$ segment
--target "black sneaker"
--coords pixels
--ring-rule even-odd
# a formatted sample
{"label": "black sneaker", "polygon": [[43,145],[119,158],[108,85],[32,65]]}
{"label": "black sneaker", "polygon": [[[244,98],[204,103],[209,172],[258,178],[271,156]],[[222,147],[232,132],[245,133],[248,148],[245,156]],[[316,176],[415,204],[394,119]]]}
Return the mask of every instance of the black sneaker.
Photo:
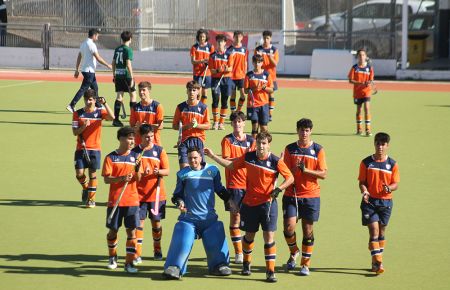
{"label": "black sneaker", "polygon": [[277,282],[277,279],[274,272],[270,271],[269,271],[267,272],[266,273],[266,282],[268,282],[272,283]]}
{"label": "black sneaker", "polygon": [[118,119],[114,119],[112,123],[113,126],[118,127],[122,127],[124,126],[122,122]]}
{"label": "black sneaker", "polygon": [[251,267],[249,262],[243,262],[243,267],[241,273],[241,275],[248,276],[252,275],[251,274]]}

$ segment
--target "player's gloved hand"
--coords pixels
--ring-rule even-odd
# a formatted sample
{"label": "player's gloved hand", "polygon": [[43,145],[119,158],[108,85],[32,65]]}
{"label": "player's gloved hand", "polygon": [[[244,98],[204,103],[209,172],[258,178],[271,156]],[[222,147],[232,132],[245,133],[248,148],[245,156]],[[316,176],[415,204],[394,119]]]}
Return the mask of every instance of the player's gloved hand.
{"label": "player's gloved hand", "polygon": [[278,196],[280,192],[281,194],[282,190],[280,188],[276,187],[276,188],[272,190],[271,195],[270,193],[271,198],[276,199]]}
{"label": "player's gloved hand", "polygon": [[222,73],[223,71],[223,70],[222,66],[220,66],[216,68],[216,72],[218,73]]}
{"label": "player's gloved hand", "polygon": [[387,193],[391,193],[392,191],[388,185],[384,184],[383,185],[383,190]]}
{"label": "player's gloved hand", "polygon": [[305,168],[305,166],[304,162],[300,161],[301,162],[298,162],[297,166],[300,171],[303,172],[304,172]]}
{"label": "player's gloved hand", "polygon": [[99,103],[103,105],[106,104],[106,99],[103,97],[98,97],[97,99]]}

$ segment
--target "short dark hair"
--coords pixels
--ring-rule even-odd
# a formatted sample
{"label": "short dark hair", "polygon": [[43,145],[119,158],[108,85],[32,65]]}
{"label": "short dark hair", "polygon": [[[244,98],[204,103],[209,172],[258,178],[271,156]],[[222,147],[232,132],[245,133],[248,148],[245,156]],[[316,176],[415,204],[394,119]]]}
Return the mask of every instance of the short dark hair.
{"label": "short dark hair", "polygon": [[143,81],[139,83],[138,86],[139,89],[148,88],[148,90],[151,90],[152,86],[150,82],[148,81]]}
{"label": "short dark hair", "polygon": [[215,40],[216,38],[216,42],[225,41],[226,43],[227,39],[226,36],[223,34],[218,34],[217,36],[216,34]]}
{"label": "short dark hair", "polygon": [[242,121],[246,121],[246,114],[241,111],[236,111],[232,113],[231,113],[230,117],[230,121],[232,122],[238,118],[242,120]]}
{"label": "short dark hair", "polygon": [[367,56],[367,53],[365,49],[363,48],[360,49],[358,49],[356,55],[358,55],[362,52],[366,53]]}
{"label": "short dark hair", "polygon": [[264,60],[262,55],[256,54],[252,57],[252,62],[254,63],[259,62],[263,62],[263,60]]}
{"label": "short dark hair", "polygon": [[123,31],[120,36],[123,42],[125,42],[129,41],[132,37],[132,33],[129,31]]}
{"label": "short dark hair", "polygon": [[389,134],[382,132],[380,132],[376,134],[374,138],[374,142],[375,144],[379,143],[383,144],[385,143],[389,144],[390,140],[390,138]]}
{"label": "short dark hair", "polygon": [[313,128],[313,124],[312,120],[311,120],[307,118],[303,118],[299,120],[298,119],[296,126],[297,126],[297,130],[301,128],[305,129],[307,128],[311,129]]}
{"label": "short dark hair", "polygon": [[121,137],[127,137],[131,134],[135,135],[135,131],[132,127],[128,126],[123,126],[125,127],[121,127],[117,132],[117,138],[119,141]]}
{"label": "short dark hair", "polygon": [[97,92],[93,89],[89,89],[85,91],[83,95],[84,100],[86,100],[92,97],[92,98],[96,98],[97,94]]}
{"label": "short dark hair", "polygon": [[201,34],[205,34],[206,38],[206,41],[210,40],[209,39],[208,35],[208,31],[207,30],[202,28],[203,29],[199,29],[196,34],[196,38],[197,42],[199,42],[200,36]]}
{"label": "short dark hair", "polygon": [[264,30],[266,31],[263,31],[262,35],[263,37],[268,36],[272,37],[272,32],[268,30]]}
{"label": "short dark hair", "polygon": [[194,88],[200,89],[201,87],[199,83],[193,80],[188,82],[187,81],[186,87],[187,89]]}
{"label": "short dark hair", "polygon": [[196,152],[200,154],[201,156],[201,150],[196,146],[191,146],[193,147],[189,147],[187,150],[187,154],[188,154],[195,151]]}
{"label": "short dark hair", "polygon": [[272,141],[272,137],[270,133],[265,131],[262,132],[258,133],[256,136],[256,141],[260,141],[266,139],[267,139],[270,144]]}
{"label": "short dark hair", "polygon": [[139,128],[139,134],[142,136],[147,134],[151,132],[154,132],[154,128],[149,124],[142,124]]}
{"label": "short dark hair", "polygon": [[233,35],[235,36],[240,35],[244,35],[243,32],[244,31],[239,30],[235,30],[237,31],[234,31]]}
{"label": "short dark hair", "polygon": [[95,35],[98,34],[99,34],[99,30],[95,28],[91,28],[88,32],[88,37],[91,38]]}

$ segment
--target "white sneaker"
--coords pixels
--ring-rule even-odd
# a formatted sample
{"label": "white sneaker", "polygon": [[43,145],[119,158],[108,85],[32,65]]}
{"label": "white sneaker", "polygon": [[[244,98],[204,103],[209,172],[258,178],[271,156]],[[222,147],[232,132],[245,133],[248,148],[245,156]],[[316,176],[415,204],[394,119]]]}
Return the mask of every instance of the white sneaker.
{"label": "white sneaker", "polygon": [[67,110],[72,113],[75,111],[74,107],[69,104],[68,106],[67,104],[66,110]]}
{"label": "white sneaker", "polygon": [[242,264],[243,262],[243,255],[242,253],[238,253],[236,254],[235,255],[235,264]]}
{"label": "white sneaker", "polygon": [[302,276],[308,276],[310,275],[310,271],[308,267],[305,265],[303,265],[299,273]]}
{"label": "white sneaker", "polygon": [[137,258],[133,260],[133,265],[136,265],[134,266],[142,264],[142,258],[141,257],[137,257]]}
{"label": "white sneaker", "polygon": [[213,130],[218,130],[219,128],[219,123],[218,122],[214,122],[212,129]]}
{"label": "white sneaker", "polygon": [[107,268],[110,269],[116,269],[117,267],[117,256],[111,256],[113,257],[109,257],[108,265]]}
{"label": "white sneaker", "polygon": [[128,273],[134,274],[138,272],[138,269],[136,268],[131,264],[126,264],[124,268],[124,270]]}

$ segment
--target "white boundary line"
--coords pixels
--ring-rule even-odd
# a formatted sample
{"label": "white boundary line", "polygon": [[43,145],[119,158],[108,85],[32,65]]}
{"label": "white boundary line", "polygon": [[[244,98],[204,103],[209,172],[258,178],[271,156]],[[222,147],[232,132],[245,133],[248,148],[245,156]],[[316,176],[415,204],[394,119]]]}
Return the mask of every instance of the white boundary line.
{"label": "white boundary line", "polygon": [[23,86],[30,85],[38,83],[41,83],[45,81],[30,81],[32,82],[27,82],[15,84],[8,85],[2,86],[0,86],[0,88],[6,88],[10,87]]}

